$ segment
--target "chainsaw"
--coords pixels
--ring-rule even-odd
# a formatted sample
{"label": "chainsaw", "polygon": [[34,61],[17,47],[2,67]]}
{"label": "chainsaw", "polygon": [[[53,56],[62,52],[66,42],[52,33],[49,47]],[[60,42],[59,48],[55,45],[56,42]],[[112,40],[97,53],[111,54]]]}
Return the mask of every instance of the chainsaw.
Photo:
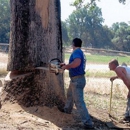
{"label": "chainsaw", "polygon": [[53,58],[55,59],[51,59],[46,67],[46,62],[45,64],[42,62],[40,67],[36,67],[35,69],[39,69],[46,70],[52,73],[55,73],[57,76],[59,73],[63,73],[64,71],[61,67],[60,63],[61,65],[61,61],[57,58]]}

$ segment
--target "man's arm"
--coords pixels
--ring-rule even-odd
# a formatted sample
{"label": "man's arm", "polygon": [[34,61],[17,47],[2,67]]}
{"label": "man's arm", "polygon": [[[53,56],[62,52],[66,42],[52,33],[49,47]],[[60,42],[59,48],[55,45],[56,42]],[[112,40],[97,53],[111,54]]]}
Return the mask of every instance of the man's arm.
{"label": "man's arm", "polygon": [[62,66],[62,69],[67,69],[74,68],[78,67],[81,63],[81,59],[79,58],[75,58],[77,59],[73,59],[75,60],[69,64]]}
{"label": "man's arm", "polygon": [[115,77],[111,77],[110,80],[110,81],[114,81],[116,79],[120,77],[117,76],[113,76]]}

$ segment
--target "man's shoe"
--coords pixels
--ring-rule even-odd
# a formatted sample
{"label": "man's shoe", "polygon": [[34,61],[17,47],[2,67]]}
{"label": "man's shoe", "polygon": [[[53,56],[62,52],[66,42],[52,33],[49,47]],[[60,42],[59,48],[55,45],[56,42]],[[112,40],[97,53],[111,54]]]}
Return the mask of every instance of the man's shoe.
{"label": "man's shoe", "polygon": [[84,128],[88,130],[89,130],[93,129],[94,130],[94,128],[92,125],[88,125],[84,124]]}
{"label": "man's shoe", "polygon": [[64,108],[64,113],[69,114],[71,114],[70,110],[69,112],[68,109]]}
{"label": "man's shoe", "polygon": [[63,109],[59,109],[60,111],[67,114],[71,114],[72,113],[67,110],[69,109],[64,108]]}
{"label": "man's shoe", "polygon": [[92,123],[91,125],[86,122],[85,124],[84,122],[84,128],[89,130],[90,128],[90,130],[93,129],[94,129],[94,127]]}

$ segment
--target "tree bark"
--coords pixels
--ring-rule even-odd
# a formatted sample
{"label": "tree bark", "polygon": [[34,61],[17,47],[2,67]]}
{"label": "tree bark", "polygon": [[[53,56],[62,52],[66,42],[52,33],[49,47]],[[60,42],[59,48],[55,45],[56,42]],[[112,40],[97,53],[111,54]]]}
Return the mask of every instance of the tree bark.
{"label": "tree bark", "polygon": [[62,49],[61,30],[60,7],[60,0],[10,0],[11,10],[11,28],[9,48],[9,54],[7,70],[10,71],[5,79],[5,83],[3,91],[1,100],[3,104],[8,101],[14,102],[18,102],[20,104],[25,106],[44,105],[52,107],[52,106],[56,105],[60,108],[64,107],[64,102],[65,98],[64,89],[63,74],[56,75],[48,71],[40,70],[36,70],[35,67],[37,67],[44,63],[48,64],[48,61],[54,58],[59,58],[62,62]]}

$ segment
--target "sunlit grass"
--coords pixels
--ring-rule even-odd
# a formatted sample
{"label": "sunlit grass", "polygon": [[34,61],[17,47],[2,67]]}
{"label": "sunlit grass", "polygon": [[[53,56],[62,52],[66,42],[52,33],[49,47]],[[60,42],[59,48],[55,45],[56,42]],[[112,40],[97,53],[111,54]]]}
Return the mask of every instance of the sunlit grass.
{"label": "sunlit grass", "polygon": [[7,75],[8,71],[7,73],[6,67],[2,67],[1,69],[0,67],[0,75],[1,77]]}
{"label": "sunlit grass", "polygon": [[92,77],[96,78],[99,77],[97,78],[101,77],[106,78],[110,78],[112,76],[116,76],[116,74],[112,71],[103,71],[105,72],[101,71],[94,71],[96,72],[89,70],[87,71],[86,72],[86,76],[88,77]]}
{"label": "sunlit grass", "polygon": [[[84,99],[87,106],[89,108],[94,107],[92,108],[99,109],[101,111],[103,110],[104,112],[104,110],[109,114],[110,111],[111,113],[116,120],[120,120],[121,117],[122,119],[124,112],[125,114],[126,104],[127,100],[125,98],[121,98],[118,94],[118,91],[117,93],[113,93],[113,96],[111,104],[111,112],[110,109],[110,95],[104,95],[96,93],[91,93],[89,92],[84,94]],[[115,98],[115,96],[117,97],[119,98]]]}
{"label": "sunlit grass", "polygon": [[[106,78],[110,78],[112,76],[116,76],[116,74],[112,71],[103,71],[105,72],[98,70],[100,71],[97,71],[87,70],[85,76],[86,74],[86,77],[101,78],[99,77]],[[68,71],[65,71],[64,74],[65,77],[68,77],[69,76]]]}

